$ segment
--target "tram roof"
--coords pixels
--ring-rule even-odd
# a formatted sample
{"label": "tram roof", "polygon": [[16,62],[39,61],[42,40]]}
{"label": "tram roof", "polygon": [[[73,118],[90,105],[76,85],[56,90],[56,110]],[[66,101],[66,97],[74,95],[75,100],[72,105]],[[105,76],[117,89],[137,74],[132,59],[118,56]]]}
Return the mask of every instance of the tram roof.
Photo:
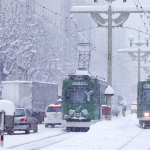
{"label": "tram roof", "polygon": [[78,69],[80,70],[75,70],[77,71],[73,74],[71,75],[86,75],[91,76],[88,70],[82,70]]}

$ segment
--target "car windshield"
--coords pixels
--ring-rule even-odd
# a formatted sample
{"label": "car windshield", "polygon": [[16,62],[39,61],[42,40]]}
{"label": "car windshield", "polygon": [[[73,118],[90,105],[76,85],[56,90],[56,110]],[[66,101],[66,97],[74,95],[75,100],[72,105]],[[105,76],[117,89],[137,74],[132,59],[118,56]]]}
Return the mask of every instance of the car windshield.
{"label": "car windshield", "polygon": [[47,110],[47,112],[61,112],[61,107],[48,107]]}
{"label": "car windshield", "polygon": [[25,116],[25,113],[23,109],[16,109],[15,112],[15,117],[20,117]]}
{"label": "car windshield", "polygon": [[66,92],[66,102],[68,103],[79,104],[90,103],[91,101],[91,95],[93,94],[93,90],[91,90],[88,88],[70,88],[72,89],[67,89]]}

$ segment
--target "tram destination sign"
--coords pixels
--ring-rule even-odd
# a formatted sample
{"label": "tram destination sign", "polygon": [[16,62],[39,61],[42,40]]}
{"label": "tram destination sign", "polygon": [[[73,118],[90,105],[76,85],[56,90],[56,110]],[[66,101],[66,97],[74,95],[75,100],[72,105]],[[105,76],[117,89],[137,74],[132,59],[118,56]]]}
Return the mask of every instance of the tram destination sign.
{"label": "tram destination sign", "polygon": [[150,83],[144,83],[143,86],[143,88],[148,89],[150,89]]}
{"label": "tram destination sign", "polygon": [[87,82],[85,81],[72,81],[72,85],[87,85]]}

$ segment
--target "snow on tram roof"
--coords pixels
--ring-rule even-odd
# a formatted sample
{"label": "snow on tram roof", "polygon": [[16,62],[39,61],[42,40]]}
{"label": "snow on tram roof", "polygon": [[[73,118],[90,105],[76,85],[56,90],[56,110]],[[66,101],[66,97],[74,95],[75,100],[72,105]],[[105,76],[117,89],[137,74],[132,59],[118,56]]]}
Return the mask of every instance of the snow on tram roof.
{"label": "snow on tram roof", "polygon": [[91,76],[88,70],[75,70],[77,71],[73,74],[71,75],[86,75]]}

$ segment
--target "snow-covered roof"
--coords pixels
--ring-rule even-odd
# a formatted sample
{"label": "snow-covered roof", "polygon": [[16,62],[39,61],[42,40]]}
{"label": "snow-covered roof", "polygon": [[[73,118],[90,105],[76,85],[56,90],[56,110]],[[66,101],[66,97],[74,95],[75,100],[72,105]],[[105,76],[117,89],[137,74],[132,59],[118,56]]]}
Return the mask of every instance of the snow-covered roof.
{"label": "snow-covered roof", "polygon": [[[86,13],[99,12],[104,13],[108,12],[109,5],[104,5],[106,6],[73,6],[71,9],[71,13]],[[114,13],[127,12],[137,13],[141,11],[143,12],[143,10],[145,11],[149,11],[150,13],[150,7],[146,6],[138,7],[138,10],[136,6],[120,6],[112,5],[112,7],[111,8]]]}
{"label": "snow-covered roof", "polygon": [[137,104],[137,101],[133,101],[132,104]]}
{"label": "snow-covered roof", "polygon": [[58,102],[63,100],[61,99],[60,97],[57,101]]}
{"label": "snow-covered roof", "polygon": [[89,70],[75,70],[77,71],[73,74],[71,75],[86,75],[91,76],[88,71]]}
{"label": "snow-covered roof", "polygon": [[104,93],[109,95],[110,93],[110,95],[115,93],[114,92],[114,91],[110,85],[109,84],[105,91],[106,92]]}
{"label": "snow-covered roof", "polygon": [[3,84],[11,84],[14,83],[12,84],[17,83],[32,83],[32,81],[21,81],[18,80],[14,81],[2,81]]}
{"label": "snow-covered roof", "polygon": [[0,112],[3,111],[5,111],[5,115],[8,115],[13,116],[15,111],[15,107],[14,103],[8,100],[0,100]]}
{"label": "snow-covered roof", "polygon": [[[33,83],[33,81],[20,81],[20,80],[16,80],[16,81],[2,81],[3,84],[12,84],[13,83],[13,84],[18,84],[18,83],[27,83],[27,84],[32,84]],[[57,85],[56,83],[50,83],[50,82],[37,82],[37,83],[54,84],[54,85]],[[35,81],[36,82],[36,81]]]}
{"label": "snow-covered roof", "polygon": [[[128,49],[129,48],[125,48],[117,50],[118,53],[130,52],[137,53],[138,52],[138,48],[134,48]],[[140,48],[140,53],[150,52],[150,49],[146,48]]]}

